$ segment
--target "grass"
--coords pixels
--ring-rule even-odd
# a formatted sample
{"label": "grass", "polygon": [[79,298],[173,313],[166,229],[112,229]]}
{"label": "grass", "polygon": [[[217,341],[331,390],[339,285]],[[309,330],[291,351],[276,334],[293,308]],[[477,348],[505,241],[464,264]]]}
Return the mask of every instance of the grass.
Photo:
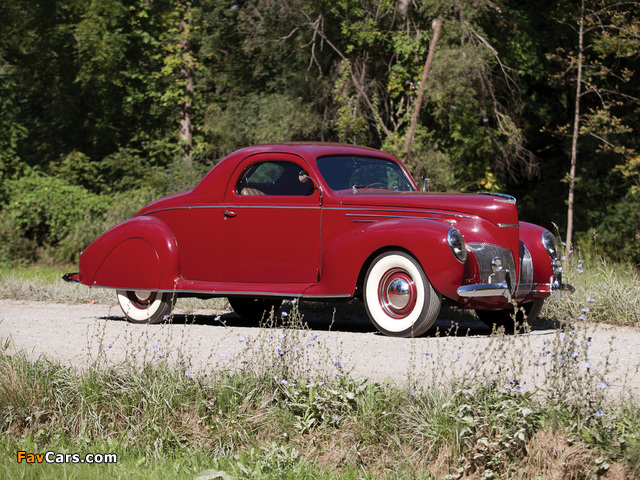
{"label": "grass", "polygon": [[[578,288],[574,297],[548,302],[543,315],[559,324],[559,331],[531,361],[547,375],[533,388],[522,390],[518,379],[523,365],[509,364],[500,353],[517,343],[526,346],[527,336],[496,336],[485,355],[498,359],[491,369],[479,368],[444,381],[446,365],[428,364],[430,357],[417,354],[406,384],[378,383],[352,378],[337,358],[316,347],[312,356],[304,347],[310,336],[296,307],[292,308],[288,325],[266,325],[237,358],[228,359],[227,366],[194,375],[189,364],[155,358],[113,367],[97,359],[81,371],[43,358],[35,360],[13,350],[8,340],[0,347],[0,478],[118,478],[341,479],[636,478],[640,477],[640,402],[624,390],[617,399],[606,396],[607,361],[590,366],[586,320],[638,326],[639,297],[636,273],[624,266],[576,260],[566,261],[565,279]],[[115,303],[111,292],[58,282],[59,271],[2,271],[0,297],[24,300]],[[16,462],[18,450],[36,453],[117,453],[118,464],[27,464]],[[430,384],[424,381],[426,369],[433,369]],[[186,304],[186,308],[200,308],[200,303]]]}
{"label": "grass", "polygon": [[[506,386],[499,382],[469,382],[459,379],[446,386],[414,390],[388,383],[379,384],[326,373],[311,377],[296,370],[283,382],[282,367],[267,361],[232,371],[214,371],[205,377],[190,375],[187,366],[155,362],[136,368],[107,368],[97,363],[83,372],[42,358],[34,361],[12,352],[8,341],[0,353],[0,449],[2,478],[152,478],[163,476],[171,478],[242,478],[260,479],[303,478],[541,478],[558,468],[567,470],[568,478],[596,478],[610,472],[621,472],[631,478],[640,474],[640,408],[631,398],[605,406],[606,413],[600,416],[577,399],[570,390],[557,392],[558,397],[521,392],[516,385]],[[119,463],[108,465],[62,464],[17,464],[16,455],[19,450],[35,453],[117,453]],[[599,392],[582,392],[595,397]]]}

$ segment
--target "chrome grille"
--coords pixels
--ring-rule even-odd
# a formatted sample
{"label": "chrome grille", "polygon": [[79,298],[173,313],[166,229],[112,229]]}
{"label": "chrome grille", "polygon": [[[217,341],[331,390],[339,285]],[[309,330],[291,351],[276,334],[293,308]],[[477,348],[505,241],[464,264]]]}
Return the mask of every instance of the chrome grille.
{"label": "chrome grille", "polygon": [[530,292],[532,288],[533,276],[533,264],[531,254],[523,242],[520,242],[519,257],[520,255],[520,270],[517,294],[526,294]]}
{"label": "chrome grille", "polygon": [[502,282],[506,280],[505,274],[507,269],[513,275],[515,275],[515,263],[511,251],[505,248],[495,245],[483,243],[468,243],[467,246],[475,255],[478,261],[480,272],[480,276],[483,281],[487,281],[492,274],[491,262],[495,257],[499,257],[502,261],[504,266],[503,271],[497,274],[492,277],[492,282]]}

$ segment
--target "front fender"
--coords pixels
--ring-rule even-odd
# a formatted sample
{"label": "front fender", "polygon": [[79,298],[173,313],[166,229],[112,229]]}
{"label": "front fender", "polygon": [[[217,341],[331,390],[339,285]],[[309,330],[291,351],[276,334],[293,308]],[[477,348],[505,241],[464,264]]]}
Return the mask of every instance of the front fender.
{"label": "front fender", "polygon": [[533,267],[533,278],[532,280],[534,284],[549,284],[553,273],[551,266],[552,260],[545,249],[542,239],[543,234],[547,229],[537,225],[525,222],[520,222],[520,238],[529,251],[531,256]]}
{"label": "front fender", "polygon": [[460,284],[464,271],[464,265],[453,256],[447,241],[447,234],[452,227],[442,222],[418,218],[414,219],[393,219],[370,224],[357,231],[352,231],[336,238],[324,248],[321,261],[321,282],[304,294],[320,295],[338,292],[351,295],[355,290],[358,278],[363,268],[375,253],[384,249],[391,250],[395,249],[407,251],[417,259],[434,288],[445,296],[453,295]]}
{"label": "front fender", "polygon": [[167,224],[161,219],[150,216],[142,216],[127,220],[108,231],[96,240],[81,254],[79,263],[80,275],[80,283],[91,286],[125,289],[175,290],[180,278],[178,247],[174,236]]}

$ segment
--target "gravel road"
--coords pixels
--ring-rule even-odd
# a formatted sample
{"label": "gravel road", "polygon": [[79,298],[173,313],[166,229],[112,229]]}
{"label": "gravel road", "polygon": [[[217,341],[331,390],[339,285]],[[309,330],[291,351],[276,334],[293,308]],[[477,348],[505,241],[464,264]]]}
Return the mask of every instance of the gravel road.
{"label": "gravel road", "polygon": [[[454,376],[479,379],[501,377],[503,381],[514,380],[525,391],[543,387],[549,372],[561,362],[571,365],[576,376],[591,381],[617,396],[625,388],[640,394],[640,329],[579,324],[574,332],[560,333],[548,322],[535,326],[530,334],[514,336],[492,336],[489,329],[469,315],[469,320],[458,320],[457,328],[452,328],[452,321],[441,316],[436,326],[424,337],[416,339],[389,338],[378,334],[360,310],[339,305],[322,310],[314,306],[307,311],[303,302],[300,310],[308,327],[295,329],[265,328],[244,321],[231,312],[208,310],[180,313],[180,302],[173,323],[158,325],[134,325],[125,321],[118,305],[90,304],[76,305],[0,300],[0,340],[11,340],[11,351],[24,351],[31,358],[42,357],[83,368],[98,362],[112,367],[161,361],[175,362],[196,375],[205,376],[214,369],[235,368],[265,362],[265,358],[296,358],[296,369],[289,369],[291,376],[302,370],[328,374],[349,373],[355,377],[424,387],[439,382],[447,382]],[[285,304],[283,311],[290,316],[291,305]]]}

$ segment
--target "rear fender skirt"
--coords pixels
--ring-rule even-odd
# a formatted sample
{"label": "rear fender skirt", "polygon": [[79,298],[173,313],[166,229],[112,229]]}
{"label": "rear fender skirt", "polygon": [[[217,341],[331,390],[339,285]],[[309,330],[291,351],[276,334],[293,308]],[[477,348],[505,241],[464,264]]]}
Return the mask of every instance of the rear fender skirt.
{"label": "rear fender skirt", "polygon": [[177,288],[180,281],[180,273],[178,249],[174,236],[166,223],[160,219],[150,216],[136,217],[118,225],[101,236],[80,255],[80,282],[87,285],[123,289],[131,289],[172,290]]}

